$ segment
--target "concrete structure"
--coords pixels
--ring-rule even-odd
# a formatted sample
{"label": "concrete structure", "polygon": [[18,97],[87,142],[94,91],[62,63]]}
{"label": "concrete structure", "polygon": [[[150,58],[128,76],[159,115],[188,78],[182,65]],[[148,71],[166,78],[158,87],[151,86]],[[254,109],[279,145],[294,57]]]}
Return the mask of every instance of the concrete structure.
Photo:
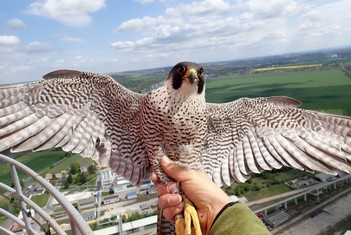
{"label": "concrete structure", "polygon": [[[83,206],[84,202],[86,202],[90,200],[95,200],[95,204],[96,202],[96,198],[92,192],[78,192],[78,193],[67,195],[65,195],[65,198],[74,205],[78,205],[79,201],[80,203],[81,201]],[[55,200],[54,199],[53,206],[56,207],[60,207],[59,203]]]}
{"label": "concrete structure", "polygon": [[99,180],[101,184],[101,189],[104,191],[108,191],[112,186],[113,188],[113,182],[117,175],[110,170],[112,169],[104,169],[99,172],[99,179],[97,181]]}
{"label": "concrete structure", "polygon": [[351,214],[351,209],[350,205],[351,197],[351,187],[334,196],[322,202],[307,210],[303,213],[295,217],[290,219],[285,223],[270,232],[274,234],[284,235],[299,234],[319,234],[323,231],[325,231],[332,226],[338,222],[342,220]]}
{"label": "concrete structure", "polygon": [[133,191],[129,192],[128,192],[126,196],[126,199],[133,199],[137,197],[137,192]]}
{"label": "concrete structure", "polygon": [[105,205],[108,204],[114,203],[119,201],[120,200],[119,195],[115,194],[111,195],[109,195],[102,198],[101,203]]}
{"label": "concrete structure", "polygon": [[321,193],[323,189],[327,189],[331,187],[333,187],[335,190],[338,185],[342,185],[345,183],[351,182],[351,175],[347,175],[345,176],[337,179],[333,181],[328,181],[308,187],[305,188],[307,189],[297,194],[282,200],[263,207],[262,208],[252,209],[254,213],[258,213],[262,212],[267,215],[267,211],[272,208],[276,208],[276,209],[280,208],[280,206],[284,205],[285,209],[287,209],[287,203],[290,201],[294,201],[297,205],[297,199],[301,197],[303,197],[306,202],[307,200],[307,195],[309,194],[317,196]]}
{"label": "concrete structure", "polygon": [[334,175],[330,175],[323,173],[319,173],[315,175],[315,178],[321,182],[331,181],[331,179],[336,179],[336,176]]}
{"label": "concrete structure", "polygon": [[132,187],[134,186],[130,183],[130,182],[126,180],[121,176],[117,176],[116,180],[116,184],[114,185],[115,191],[122,190]]}
{"label": "concrete structure", "polygon": [[267,216],[263,216],[264,221],[270,225],[271,227],[275,227],[283,223],[289,219],[289,215],[285,212],[281,210],[278,210],[272,213]]}
{"label": "concrete structure", "polygon": [[[122,227],[124,234],[128,234],[132,232],[144,231],[152,227],[155,234],[156,232],[157,216],[152,216],[138,220],[126,223],[123,223],[121,227]],[[118,232],[120,232],[118,227],[116,224],[116,226],[94,231],[94,234],[97,235],[116,234],[121,234]]]}
{"label": "concrete structure", "polygon": [[96,216],[97,214],[95,209],[91,209],[93,210],[86,210],[82,212],[80,212],[80,213],[85,221],[87,221],[91,220],[96,219]]}
{"label": "concrete structure", "polygon": [[79,199],[77,203],[77,206],[78,210],[84,209],[92,207],[96,207],[95,206],[97,202],[97,201],[96,197],[91,194],[91,196],[87,198]]}

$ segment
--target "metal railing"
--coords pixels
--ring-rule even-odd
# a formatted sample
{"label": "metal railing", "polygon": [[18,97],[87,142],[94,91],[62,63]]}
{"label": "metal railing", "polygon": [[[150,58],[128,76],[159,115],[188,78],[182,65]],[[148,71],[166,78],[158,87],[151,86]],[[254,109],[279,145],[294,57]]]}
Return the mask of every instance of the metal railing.
{"label": "metal railing", "polygon": [[[22,215],[23,220],[14,215],[8,211],[0,208],[0,214],[2,214],[25,229],[25,234],[32,235],[51,234],[50,229],[54,230],[56,234],[63,235],[67,234],[53,218],[39,206],[23,194],[22,189],[17,171],[17,169],[26,174],[42,186],[45,190],[51,194],[66,212],[70,222],[71,230],[74,235],[93,235],[93,232],[87,223],[75,208],[55,187],[33,170],[21,163],[13,159],[2,154],[0,154],[0,163],[4,162],[9,164],[14,188],[7,185],[0,181],[0,188],[4,189],[10,195],[17,198]],[[45,231],[35,231],[31,223],[32,220],[38,221],[32,217],[31,209],[32,210],[41,217],[44,222],[51,226]],[[0,234],[5,234],[14,235],[15,233],[5,228],[0,226]],[[12,197],[10,200],[14,200]]]}

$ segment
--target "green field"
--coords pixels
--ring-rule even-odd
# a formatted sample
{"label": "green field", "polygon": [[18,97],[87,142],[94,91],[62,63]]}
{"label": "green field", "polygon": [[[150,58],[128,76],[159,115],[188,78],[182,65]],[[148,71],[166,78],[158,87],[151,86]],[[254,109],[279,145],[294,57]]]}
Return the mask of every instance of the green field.
{"label": "green field", "polygon": [[41,207],[45,207],[49,199],[50,195],[46,190],[45,193],[44,193],[40,195],[35,195],[31,197],[31,200],[39,206]]}
{"label": "green field", "polygon": [[95,163],[95,161],[89,158],[84,158],[77,154],[72,154],[72,155],[63,161],[50,168],[46,173],[57,173],[63,171],[61,170],[65,170],[68,171],[70,167],[71,164],[78,161],[81,166],[90,165],[94,163]]}
{"label": "green field", "polygon": [[[83,158],[77,154],[72,154],[71,156],[67,157],[68,156],[65,152],[61,151],[44,151],[40,152],[32,153],[34,152],[28,152],[16,158],[16,160],[24,164],[36,172],[41,174],[43,177],[47,173],[57,173],[63,170],[69,170],[70,164],[74,162],[78,162],[82,165],[89,165],[93,164],[93,160],[89,158]],[[2,182],[8,185],[11,185],[12,179],[11,180],[10,168],[8,164],[0,164],[0,178]],[[29,177],[18,169],[18,173],[21,180],[22,179]]]}
{"label": "green field", "polygon": [[[61,151],[45,151],[41,152],[32,153],[34,152],[28,152],[16,158],[16,160],[22,163],[38,173],[40,173],[46,169],[48,169],[54,164],[65,157],[65,153]],[[1,164],[0,167],[0,176],[1,182],[5,183],[6,184],[11,185],[12,180],[11,177],[9,164]],[[28,176],[20,171],[18,169],[18,172],[20,179],[27,178]]]}
{"label": "green field", "polygon": [[336,69],[309,71],[274,73],[267,73],[244,75],[233,75],[219,76],[207,83],[207,89],[206,98],[208,102],[220,103],[227,102],[243,97],[280,96],[278,95],[290,96],[303,102],[302,108],[317,110],[324,110],[330,112],[334,112],[346,115],[351,115],[351,107],[350,103],[351,97],[351,79],[342,73],[339,69],[335,68]]}
{"label": "green field", "polygon": [[284,184],[279,184],[277,185],[273,185],[269,187],[263,188],[258,191],[250,191],[244,195],[249,201],[255,201],[264,198],[269,197],[287,192],[291,191],[291,189],[287,186]]}

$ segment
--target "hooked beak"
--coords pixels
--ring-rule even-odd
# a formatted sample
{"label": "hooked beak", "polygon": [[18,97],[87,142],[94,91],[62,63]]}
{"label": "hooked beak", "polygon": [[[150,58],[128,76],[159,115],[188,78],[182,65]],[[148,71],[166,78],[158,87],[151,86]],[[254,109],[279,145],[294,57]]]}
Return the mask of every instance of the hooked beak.
{"label": "hooked beak", "polygon": [[196,80],[199,80],[198,74],[196,70],[192,68],[190,68],[190,70],[189,68],[183,77],[184,79],[188,79],[189,80],[191,84]]}

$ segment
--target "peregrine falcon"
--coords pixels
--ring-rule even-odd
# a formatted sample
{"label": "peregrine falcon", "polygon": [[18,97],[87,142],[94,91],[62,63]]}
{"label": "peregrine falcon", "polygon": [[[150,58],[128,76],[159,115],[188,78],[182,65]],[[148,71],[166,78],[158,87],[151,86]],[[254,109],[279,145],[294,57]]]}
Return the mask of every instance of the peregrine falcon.
{"label": "peregrine falcon", "polygon": [[[43,81],[1,86],[0,91],[0,151],[10,148],[14,152],[30,150],[38,151],[58,147],[93,159],[103,166],[108,166],[115,172],[136,185],[140,185],[152,169],[164,183],[173,181],[165,175],[159,165],[160,157],[165,154],[172,160],[196,170],[203,170],[219,185],[225,184],[230,185],[233,181],[244,182],[253,174],[286,166],[308,171],[318,171],[336,175],[336,170],[351,173],[351,118],[298,108],[300,101],[287,97],[242,98],[228,103],[218,104],[205,103],[205,77],[203,68],[194,62],[181,62],[174,66],[162,86],[145,94],[139,94],[126,89],[109,76],[93,73],[70,70],[58,70],[45,75]],[[174,228],[160,225],[158,234],[174,234]]]}

